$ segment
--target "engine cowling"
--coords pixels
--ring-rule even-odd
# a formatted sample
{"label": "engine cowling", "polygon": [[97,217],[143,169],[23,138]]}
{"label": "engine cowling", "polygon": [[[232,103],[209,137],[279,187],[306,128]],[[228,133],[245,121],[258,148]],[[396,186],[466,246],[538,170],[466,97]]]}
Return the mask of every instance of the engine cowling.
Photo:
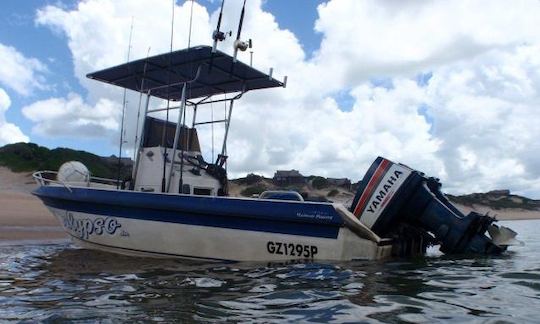
{"label": "engine cowling", "polygon": [[501,244],[495,244],[493,239],[485,235],[487,229],[495,233],[500,232],[498,227],[493,224],[496,220],[492,217],[474,212],[470,213],[466,216],[450,203],[440,190],[441,185],[438,179],[429,177],[402,164],[395,163],[379,156],[371,166],[361,182],[351,208],[351,212],[363,223],[378,235],[382,237],[391,237],[396,235],[396,231],[407,227],[414,231],[419,230],[424,235],[432,235],[435,241],[441,245],[440,250],[445,253],[477,253],[488,254],[499,253],[507,249],[507,245]]}

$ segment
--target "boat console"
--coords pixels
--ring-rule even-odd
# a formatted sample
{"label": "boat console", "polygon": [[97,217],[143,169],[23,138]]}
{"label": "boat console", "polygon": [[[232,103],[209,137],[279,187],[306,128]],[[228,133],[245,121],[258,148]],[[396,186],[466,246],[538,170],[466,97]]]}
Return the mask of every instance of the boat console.
{"label": "boat console", "polygon": [[[145,126],[142,136],[142,146],[140,150],[140,160],[134,173],[139,175],[131,186],[132,190],[148,192],[160,192],[162,188],[162,173],[168,174],[172,166],[173,169],[169,193],[211,196],[222,196],[227,194],[226,170],[221,166],[204,160],[201,151],[197,130],[186,126],[181,126],[176,148],[176,155],[172,164],[173,146],[177,124],[150,117],[146,117]],[[165,156],[165,168],[162,167]]]}

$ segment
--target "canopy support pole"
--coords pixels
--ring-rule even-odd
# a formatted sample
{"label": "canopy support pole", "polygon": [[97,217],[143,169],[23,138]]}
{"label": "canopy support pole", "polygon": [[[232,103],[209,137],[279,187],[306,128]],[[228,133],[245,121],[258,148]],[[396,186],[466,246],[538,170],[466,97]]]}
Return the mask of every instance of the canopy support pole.
{"label": "canopy support pole", "polygon": [[220,155],[219,157],[218,155],[218,160],[226,155],[226,145],[228,137],[229,130],[231,117],[232,113],[233,106],[234,102],[234,99],[231,99],[230,102],[228,115],[226,119],[225,128],[224,141],[223,139],[222,151]]}
{"label": "canopy support pole", "polygon": [[[186,91],[187,83],[185,83],[182,90],[180,110],[179,112],[178,121],[176,127],[175,135],[172,154],[169,171],[166,184],[166,190],[167,194],[170,190],[171,180],[174,167],[174,161],[176,158],[176,152],[178,143],[180,136],[180,134],[183,129],[185,123],[184,112],[186,104]],[[183,160],[180,162],[183,163]]]}
{"label": "canopy support pole", "polygon": [[196,124],[197,106],[197,105],[194,106],[193,115],[192,124],[192,128],[194,128]]}
{"label": "canopy support pole", "polygon": [[139,140],[134,167],[132,173],[132,183],[130,186],[133,190],[135,185],[138,171],[138,167],[140,162],[140,158],[141,152],[143,145],[143,138],[146,121],[147,116],[148,112],[151,93],[151,89],[147,93],[146,101],[145,106],[144,117],[141,124],[141,136],[139,136]]}

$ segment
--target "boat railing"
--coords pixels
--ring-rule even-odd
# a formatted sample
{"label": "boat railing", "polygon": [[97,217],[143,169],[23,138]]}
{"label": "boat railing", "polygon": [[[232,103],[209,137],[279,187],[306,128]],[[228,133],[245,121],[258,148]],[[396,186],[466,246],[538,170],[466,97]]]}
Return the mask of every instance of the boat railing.
{"label": "boat railing", "polygon": [[51,185],[62,186],[71,192],[71,187],[90,187],[113,188],[118,188],[122,186],[122,181],[111,179],[91,176],[87,181],[70,181],[68,182],[59,180],[57,176],[59,172],[46,170],[47,171],[37,171],[32,175],[37,184],[41,186],[49,186]]}

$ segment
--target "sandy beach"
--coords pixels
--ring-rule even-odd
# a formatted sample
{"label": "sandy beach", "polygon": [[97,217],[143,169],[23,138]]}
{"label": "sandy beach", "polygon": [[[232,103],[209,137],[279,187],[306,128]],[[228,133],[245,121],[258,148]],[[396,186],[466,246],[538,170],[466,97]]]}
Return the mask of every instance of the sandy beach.
{"label": "sandy beach", "polygon": [[[42,203],[39,199],[32,195],[31,192],[37,185],[33,181],[30,173],[14,173],[5,167],[0,167],[0,244],[6,244],[6,242],[29,241],[49,242],[68,238],[63,231],[59,223]],[[500,220],[540,219],[540,211],[531,211],[516,209],[493,210],[485,206],[461,206],[456,206],[465,213],[467,213],[472,210],[483,214],[488,213]]]}
{"label": "sandy beach", "polygon": [[10,191],[0,190],[0,206],[2,206],[0,210],[0,240],[6,241],[23,240],[32,240],[45,241],[63,239],[67,237],[57,221],[39,199],[29,193],[23,192]]}
{"label": "sandy beach", "polygon": [[58,222],[52,215],[39,199],[32,195],[31,191],[38,186],[33,181],[30,173],[14,173],[4,167],[0,167],[0,241],[4,242],[21,241],[32,241],[47,242],[62,239],[67,239],[67,235],[63,231]]}

